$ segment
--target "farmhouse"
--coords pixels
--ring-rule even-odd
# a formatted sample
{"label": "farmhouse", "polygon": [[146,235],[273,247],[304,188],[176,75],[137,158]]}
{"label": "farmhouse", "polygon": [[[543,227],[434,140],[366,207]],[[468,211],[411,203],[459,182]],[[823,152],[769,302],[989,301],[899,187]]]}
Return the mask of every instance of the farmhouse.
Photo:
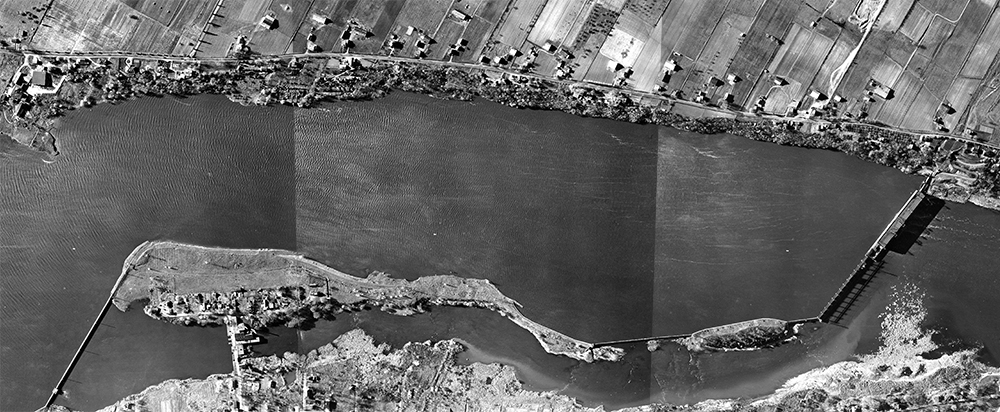
{"label": "farmhouse", "polygon": [[51,76],[47,71],[43,70],[35,70],[32,72],[31,85],[35,86],[44,87],[52,87]]}
{"label": "farmhouse", "polygon": [[278,22],[275,16],[269,14],[264,16],[263,16],[259,24],[263,28],[268,30],[272,30],[278,26]]}

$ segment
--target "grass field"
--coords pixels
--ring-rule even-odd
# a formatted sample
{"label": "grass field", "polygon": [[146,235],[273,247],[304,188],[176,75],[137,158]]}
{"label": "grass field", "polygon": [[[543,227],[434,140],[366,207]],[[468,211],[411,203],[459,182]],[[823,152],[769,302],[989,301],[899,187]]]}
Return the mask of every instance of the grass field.
{"label": "grass field", "polygon": [[[0,38],[7,39],[12,39],[16,38],[26,42],[38,27],[42,17],[45,13],[43,8],[49,4],[49,0],[5,0],[0,3]],[[22,15],[23,11],[30,14],[27,16]],[[22,34],[27,34],[27,37],[22,37]]]}
{"label": "grass field", "polygon": [[944,98],[944,96],[947,92],[956,76],[957,75],[938,65],[936,59],[935,62],[925,73],[923,77],[925,87],[940,100]]}
{"label": "grass field", "polygon": [[157,53],[171,53],[179,42],[194,42],[191,38],[182,39],[179,33],[171,30],[165,25],[141,14],[117,1],[111,0],[62,0],[54,3],[32,41],[31,46],[38,49],[59,50],[116,50],[139,51]]}
{"label": "grass field", "polygon": [[993,127],[1000,126],[1000,88],[985,86],[979,93],[975,102],[969,110],[969,123],[978,127],[986,126]]}
{"label": "grass field", "polygon": [[973,78],[981,78],[985,76],[991,64],[995,59],[1000,48],[1000,12],[1000,8],[994,9],[988,22],[982,34],[973,49],[961,73],[962,76]]}
{"label": "grass field", "polygon": [[[467,46],[468,50],[455,60],[462,61],[474,62],[478,59],[490,33],[495,26],[495,22],[491,22],[480,17],[476,17],[469,22],[462,36],[470,42]],[[501,54],[509,51],[505,48],[500,50]]]}
{"label": "grass field", "polygon": [[772,56],[778,50],[779,45],[769,39],[768,34],[780,38],[785,38],[790,29],[800,3],[790,0],[768,0],[763,5],[757,18],[747,33],[731,65],[730,71],[739,75],[745,80],[737,84],[733,91],[736,103],[745,106],[751,98],[756,99],[757,95],[751,96],[753,85],[759,80],[763,82],[770,82],[768,76],[761,78],[762,72],[769,64]]}
{"label": "grass field", "polygon": [[871,78],[883,84],[890,85],[894,85],[901,75],[903,68],[901,66],[890,59],[883,59],[872,69]]}
{"label": "grass field", "polygon": [[950,129],[954,130],[968,107],[973,96],[981,83],[981,79],[958,78],[952,85],[948,92],[945,99],[949,102],[955,113],[944,118],[946,126]]}
{"label": "grass field", "polygon": [[545,6],[527,37],[528,41],[540,45],[550,41],[560,46],[564,41],[568,41],[567,36],[572,30],[577,20],[583,21],[593,4],[593,0],[551,0],[546,2]]}
{"label": "grass field", "polygon": [[600,48],[600,54],[607,58],[620,63],[625,66],[630,67],[635,64],[644,45],[643,41],[632,36],[622,30],[614,29]]}
{"label": "grass field", "polygon": [[546,3],[532,0],[513,0],[513,2],[505,14],[501,17],[501,21],[492,38],[494,40],[504,44],[519,48],[525,43],[538,15]]}
{"label": "grass field", "polygon": [[671,0],[634,0],[626,2],[623,13],[627,13],[633,15],[647,24],[654,27],[660,19]]}
{"label": "grass field", "polygon": [[584,77],[586,80],[598,83],[607,84],[611,84],[617,74],[608,69],[607,66],[611,59],[605,55],[599,54],[593,61]]}
{"label": "grass field", "polygon": [[876,26],[879,30],[889,31],[891,32],[895,31],[901,27],[905,18],[913,6],[915,0],[897,0],[895,1],[887,1],[883,10],[877,21]]}
{"label": "grass field", "polygon": [[[447,60],[452,45],[457,42],[461,38],[466,26],[451,19],[445,18],[440,27],[433,37],[438,43],[432,51],[430,58]],[[470,50],[460,52],[467,55],[472,54]]]}
{"label": "grass field", "polygon": [[[794,55],[795,59],[785,75],[803,85],[802,94],[806,94],[820,70],[822,64],[833,47],[834,41],[802,27],[799,37],[786,43],[791,45],[793,51],[788,55]],[[784,67],[779,67],[778,73],[783,73]]]}
{"label": "grass field", "polygon": [[487,0],[484,4],[480,6],[476,14],[484,20],[493,23],[497,23],[503,13],[511,2],[511,0]]}
{"label": "grass field", "polygon": [[789,80],[787,85],[778,87],[771,84],[760,93],[768,97],[765,106],[765,112],[777,114],[784,114],[788,109],[789,105],[798,102],[804,93],[803,86],[798,82],[794,80]]}
{"label": "grass field", "polygon": [[927,29],[917,44],[925,51],[921,52],[932,56],[937,53],[938,49],[951,33],[954,25],[939,16],[932,17]]}
{"label": "grass field", "polygon": [[[423,31],[432,36],[436,33],[444,18],[445,14],[449,12],[452,0],[409,0],[401,10],[395,24],[405,29],[408,25]],[[447,44],[436,44],[433,48],[447,47]]]}
{"label": "grass field", "polygon": [[934,15],[918,3],[913,8],[900,29],[899,32],[914,42],[918,41],[922,38],[930,23],[932,18]]}
{"label": "grass field", "polygon": [[944,18],[953,21],[959,19],[967,5],[981,1],[979,0],[919,0],[919,4],[931,11],[932,13],[941,15]]}
{"label": "grass field", "polygon": [[819,70],[813,83],[813,87],[831,96],[834,94],[835,90],[830,90],[831,86],[830,78],[833,73],[846,59],[857,43],[857,39],[849,32],[845,32],[842,36],[838,37]]}
{"label": "grass field", "polygon": [[933,130],[933,122],[934,116],[941,103],[941,98],[937,96],[926,87],[923,87],[918,94],[906,112],[901,125],[904,128],[924,130]]}
{"label": "grass field", "polygon": [[896,97],[884,103],[878,113],[871,113],[873,118],[884,123],[895,126],[899,126],[907,115],[907,111],[919,93],[922,83],[919,77],[910,72],[906,72],[899,75],[898,80],[893,83],[885,83],[892,84]]}
{"label": "grass field", "polygon": [[721,2],[703,2],[698,13],[692,16],[685,25],[684,34],[675,50],[680,53],[693,59],[700,59],[702,51],[710,39],[717,28],[720,20],[725,11],[726,4]]}
{"label": "grass field", "polygon": [[649,24],[633,12],[626,10],[622,12],[615,26],[616,29],[623,31],[633,37],[642,38],[649,36],[655,23],[653,24]]}
{"label": "grass field", "polygon": [[830,19],[837,22],[845,22],[850,15],[854,12],[861,0],[834,0],[826,12],[825,16]]}
{"label": "grass field", "polygon": [[[974,0],[968,7],[953,31],[951,36],[946,40],[941,49],[935,56],[935,63],[944,66],[951,73],[959,73],[986,24],[994,8]],[[1000,42],[1000,39],[992,38],[992,42]]]}
{"label": "grass field", "polygon": [[218,14],[213,20],[213,25],[209,31],[215,35],[206,35],[205,42],[199,48],[198,56],[223,56],[237,36],[242,35],[249,37],[256,28],[258,23],[265,13],[271,0],[232,0],[224,3]]}
{"label": "grass field", "polygon": [[653,87],[661,82],[663,73],[663,64],[668,58],[670,51],[664,49],[661,43],[663,28],[662,22],[653,27],[647,40],[643,47],[636,64],[633,68],[634,72],[632,76],[634,89],[645,91],[652,91]]}

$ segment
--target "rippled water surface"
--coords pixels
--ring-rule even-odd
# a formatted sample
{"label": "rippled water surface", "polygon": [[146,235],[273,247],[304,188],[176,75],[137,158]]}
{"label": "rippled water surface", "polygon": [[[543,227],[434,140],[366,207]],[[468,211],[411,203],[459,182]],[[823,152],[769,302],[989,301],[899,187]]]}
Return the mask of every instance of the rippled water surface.
{"label": "rippled water surface", "polygon": [[[549,112],[519,111],[484,102],[447,102],[416,95],[398,94],[374,102],[325,104],[319,109],[240,107],[218,97],[148,99],[72,113],[57,131],[63,156],[48,165],[13,146],[4,146],[0,165],[1,271],[0,410],[26,410],[40,407],[96,315],[130,250],[144,239],[169,239],[217,246],[290,248],[357,276],[379,269],[407,279],[441,272],[488,279],[523,305],[525,315],[578,338],[594,341],[679,333],[755,317],[802,318],[816,315],[921,179],[831,152],[789,148],[724,136],[697,136],[653,126],[639,126]],[[850,328],[819,329],[793,345],[749,354],[693,355],[675,344],[651,354],[638,344],[621,364],[585,364],[545,354],[528,333],[489,311],[443,308],[410,319],[370,312],[348,315],[299,335],[277,327],[267,352],[314,349],[351,327],[363,327],[380,340],[399,345],[410,340],[461,338],[470,348],[464,361],[504,361],[515,365],[530,388],[553,390],[612,407],[658,400],[684,401],[767,392],[792,375],[876,344],[878,300]],[[63,405],[92,410],[161,380],[230,372],[223,329],[168,326],[133,312],[110,314],[71,378]],[[953,339],[982,343],[999,336],[987,313],[999,288],[987,272],[1000,245],[998,214],[952,204],[914,254],[888,262],[898,276],[917,279],[930,292],[931,319]]]}

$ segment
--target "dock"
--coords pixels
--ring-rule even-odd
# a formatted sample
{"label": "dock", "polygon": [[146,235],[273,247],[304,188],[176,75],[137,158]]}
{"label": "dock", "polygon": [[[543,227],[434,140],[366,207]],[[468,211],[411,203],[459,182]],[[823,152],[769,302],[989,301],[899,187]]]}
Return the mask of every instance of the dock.
{"label": "dock", "polygon": [[851,309],[857,304],[873,281],[884,268],[886,256],[890,253],[907,254],[939,212],[944,207],[944,201],[926,193],[932,178],[928,178],[909,198],[881,233],[866,253],[864,257],[821,313],[818,320],[825,323],[840,324]]}

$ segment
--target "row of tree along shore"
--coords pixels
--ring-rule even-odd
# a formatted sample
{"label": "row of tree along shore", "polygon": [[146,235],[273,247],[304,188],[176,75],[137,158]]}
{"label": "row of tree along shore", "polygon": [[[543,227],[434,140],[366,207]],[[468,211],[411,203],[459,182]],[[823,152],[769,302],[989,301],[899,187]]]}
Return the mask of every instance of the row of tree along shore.
{"label": "row of tree along shore", "polygon": [[[610,119],[640,124],[655,124],[703,134],[726,133],[756,140],[801,147],[834,150],[909,173],[936,175],[931,191],[939,197],[961,202],[968,201],[996,209],[1000,204],[1000,156],[995,148],[978,142],[917,133],[839,119],[814,119],[763,117],[744,112],[604,86],[563,81],[501,71],[495,68],[425,62],[404,62],[367,59],[362,56],[266,58],[207,62],[191,62],[133,58],[53,57],[28,55],[15,79],[0,100],[8,121],[6,133],[53,156],[58,153],[56,142],[48,132],[57,118],[73,108],[146,96],[221,94],[240,104],[312,106],[321,101],[379,99],[394,90],[427,94],[439,98],[465,100],[480,98],[521,109],[556,110],[580,116]],[[41,70],[46,74],[42,84],[16,80]]]}

